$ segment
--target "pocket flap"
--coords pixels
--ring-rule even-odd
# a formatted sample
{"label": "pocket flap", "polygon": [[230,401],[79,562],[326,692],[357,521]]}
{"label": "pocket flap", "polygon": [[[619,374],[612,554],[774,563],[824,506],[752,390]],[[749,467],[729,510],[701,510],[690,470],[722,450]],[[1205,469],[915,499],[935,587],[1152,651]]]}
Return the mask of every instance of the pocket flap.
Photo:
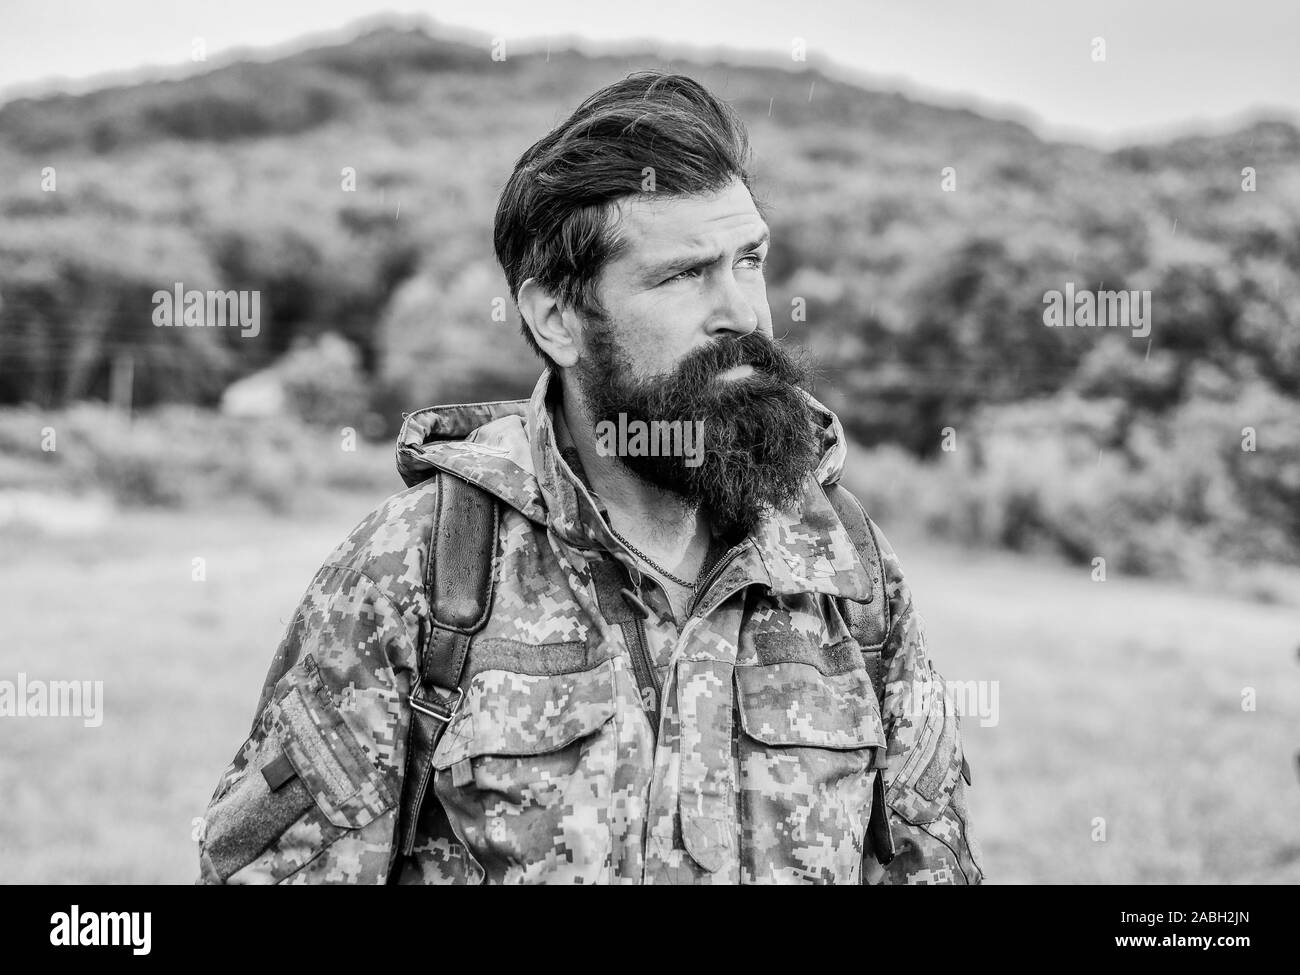
{"label": "pocket flap", "polygon": [[520,674],[501,670],[485,670],[474,676],[467,687],[464,701],[439,744],[434,757],[434,768],[445,769],[463,759],[487,755],[526,756],[556,751],[600,729],[615,715],[616,703],[613,662],[608,660],[588,671],[546,676]]}
{"label": "pocket flap", "polygon": [[331,822],[342,827],[359,829],[392,806],[391,792],[381,771],[373,765],[333,703],[326,703],[299,684],[294,684],[280,701],[275,720],[276,731],[286,755],[316,803]]}
{"label": "pocket flap", "polygon": [[878,705],[869,675],[861,668],[838,675],[826,675],[810,664],[788,662],[768,665],[742,665],[735,668],[738,707],[742,728],[750,737],[769,745],[853,749],[885,746],[885,738]]}

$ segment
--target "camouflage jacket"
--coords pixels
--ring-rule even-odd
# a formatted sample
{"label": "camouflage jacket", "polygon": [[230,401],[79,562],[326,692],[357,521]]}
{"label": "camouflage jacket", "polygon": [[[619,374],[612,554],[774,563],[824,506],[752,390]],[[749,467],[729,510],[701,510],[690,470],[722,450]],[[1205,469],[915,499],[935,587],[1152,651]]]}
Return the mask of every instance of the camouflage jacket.
{"label": "camouflage jacket", "polygon": [[[774,513],[719,561],[687,619],[661,645],[659,694],[647,709],[624,628],[606,619],[595,582],[598,564],[616,558],[661,613],[668,607],[600,517],[601,506],[558,449],[549,371],[528,400],[435,408],[408,415],[398,445],[398,466],[408,486],[364,519],[316,573],[272,661],[249,736],[225,771],[206,811],[199,882],[605,883],[979,883],[984,873],[965,804],[969,776],[954,706],[927,654],[922,625],[893,551],[874,525],[880,561],[864,564],[822,490],[840,474],[846,447],[837,417],[812,400],[823,425],[823,454],[797,509]],[[434,752],[431,783],[410,856],[402,854],[396,834],[410,712],[408,698],[431,619],[425,585],[440,469],[471,481],[503,501],[494,566],[494,595],[489,620],[470,645],[459,708]],[[836,597],[867,601],[874,571],[883,573],[883,648],[868,654],[851,636]],[[882,776],[896,856],[882,869],[866,836],[877,774]],[[868,671],[880,666],[887,690],[882,714]]]}

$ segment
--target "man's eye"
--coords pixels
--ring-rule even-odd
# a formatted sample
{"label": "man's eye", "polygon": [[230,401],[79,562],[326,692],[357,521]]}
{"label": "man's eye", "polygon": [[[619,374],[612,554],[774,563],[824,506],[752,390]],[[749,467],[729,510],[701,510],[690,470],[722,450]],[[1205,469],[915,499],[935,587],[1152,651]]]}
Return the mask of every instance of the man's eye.
{"label": "man's eye", "polygon": [[[663,280],[665,284],[694,278],[699,276],[705,265],[693,266]],[[744,256],[740,260],[753,262],[750,267],[762,271],[766,265],[766,258],[756,253]]]}

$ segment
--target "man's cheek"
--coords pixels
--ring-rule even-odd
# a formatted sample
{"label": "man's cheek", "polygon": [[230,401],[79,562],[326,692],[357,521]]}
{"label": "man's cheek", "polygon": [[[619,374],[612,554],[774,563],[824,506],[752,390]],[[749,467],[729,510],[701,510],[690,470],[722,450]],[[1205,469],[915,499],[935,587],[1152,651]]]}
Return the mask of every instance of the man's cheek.
{"label": "man's cheek", "polygon": [[673,371],[680,360],[680,350],[676,349],[669,335],[661,332],[646,330],[631,336],[620,336],[620,345],[636,379],[647,379],[667,374]]}

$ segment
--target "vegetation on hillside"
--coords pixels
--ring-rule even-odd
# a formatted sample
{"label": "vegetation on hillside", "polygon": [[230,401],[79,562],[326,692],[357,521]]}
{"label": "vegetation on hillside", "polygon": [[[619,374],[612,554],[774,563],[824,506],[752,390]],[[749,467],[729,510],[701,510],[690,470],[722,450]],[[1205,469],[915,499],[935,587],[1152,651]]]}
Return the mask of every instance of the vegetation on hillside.
{"label": "vegetation on hillside", "polygon": [[[874,448],[859,470],[864,493],[943,532],[1018,547],[1048,547],[1078,561],[1109,553],[1131,571],[1179,572],[1212,559],[1300,561],[1300,131],[1286,122],[1260,122],[1239,132],[1108,152],[1043,141],[1021,126],[860,88],[810,70],[675,63],[729,99],[750,126],[758,182],[775,233],[767,280],[778,336],[813,347],[825,367],[818,393],[857,441]],[[556,52],[491,59],[489,52],[414,31],[386,30],[265,63],[236,63],[196,77],[0,105],[0,402],[47,412],[110,395],[115,370],[131,369],[134,406],[214,406],[229,384],[332,332],[356,347],[363,395],[347,398],[362,431],[377,412],[392,433],[403,411],[434,403],[526,395],[539,368],[519,337],[516,313],[493,316],[508,292],[492,255],[490,230],[496,195],[519,154],[596,87],[657,61]],[[1151,292],[1151,334],[1136,339],[1129,328],[1045,328],[1044,294],[1067,285]],[[180,284],[186,289],[259,291],[261,329],[155,327],[152,295]]]}

